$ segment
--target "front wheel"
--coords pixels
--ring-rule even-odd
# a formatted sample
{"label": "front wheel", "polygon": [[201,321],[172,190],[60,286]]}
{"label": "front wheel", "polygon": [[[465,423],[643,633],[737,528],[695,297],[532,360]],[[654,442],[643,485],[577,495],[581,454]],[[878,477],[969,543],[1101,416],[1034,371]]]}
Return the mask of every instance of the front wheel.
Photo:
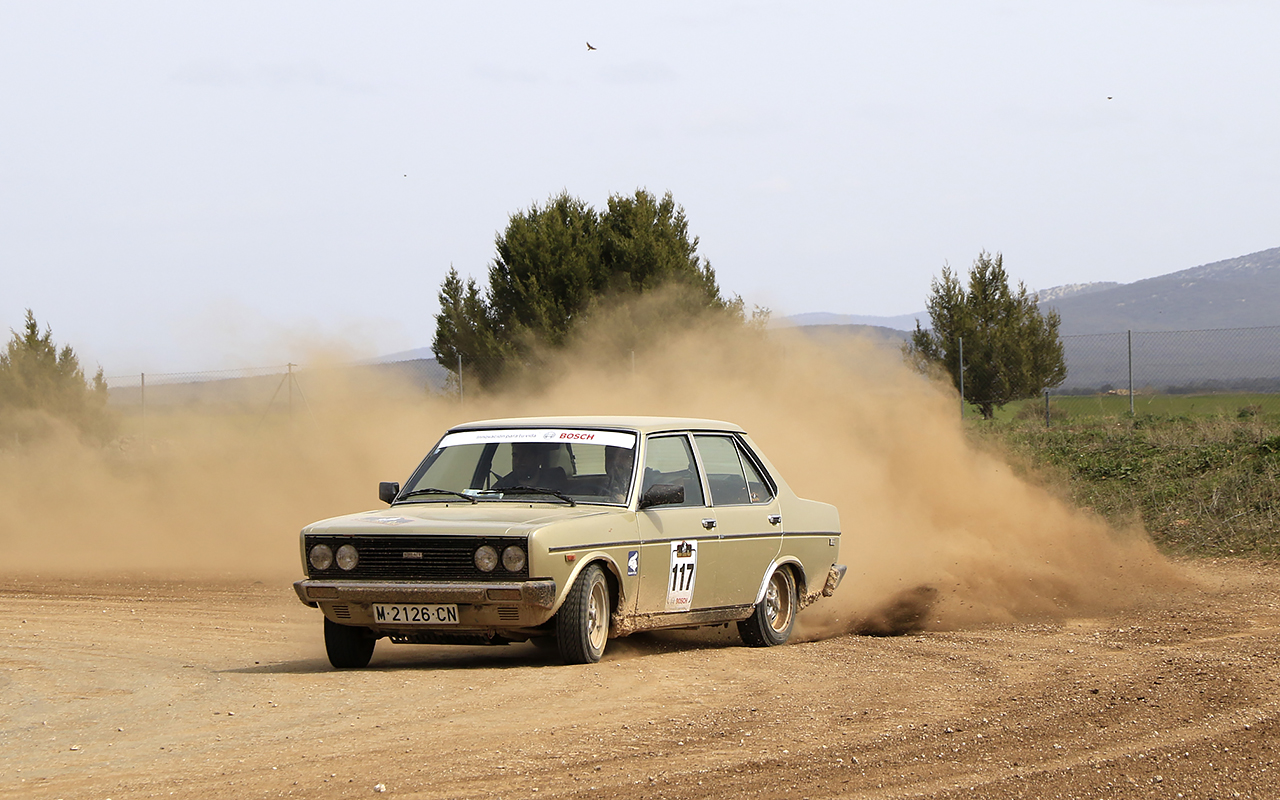
{"label": "front wheel", "polygon": [[377,640],[367,628],[343,625],[335,623],[325,616],[324,621],[324,635],[327,654],[332,666],[339,669],[358,669],[369,665]]}
{"label": "front wheel", "polygon": [[781,645],[787,641],[793,628],[798,608],[798,592],[795,577],[791,570],[785,566],[776,570],[770,578],[763,598],[756,606],[751,617],[738,623],[739,635],[747,645],[760,647]]}
{"label": "front wheel", "polygon": [[598,564],[591,564],[580,573],[556,616],[556,637],[561,657],[567,664],[581,664],[598,662],[602,656],[608,636],[610,617],[610,597],[608,585],[602,570]]}

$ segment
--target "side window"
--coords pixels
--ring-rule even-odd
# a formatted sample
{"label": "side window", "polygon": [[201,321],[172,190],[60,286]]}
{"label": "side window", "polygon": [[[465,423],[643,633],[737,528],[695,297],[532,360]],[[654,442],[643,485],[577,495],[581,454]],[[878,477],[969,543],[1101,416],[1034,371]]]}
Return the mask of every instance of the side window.
{"label": "side window", "polygon": [[642,492],[657,484],[672,484],[684,487],[685,495],[683,506],[705,506],[698,473],[689,442],[685,436],[662,436],[648,438]]}
{"label": "side window", "polygon": [[571,445],[567,443],[557,445],[550,449],[548,457],[548,466],[552,468],[558,468],[563,470],[566,477],[572,477],[577,474],[576,459]]}
{"label": "side window", "polygon": [[573,450],[572,445],[566,444],[567,452],[571,459],[573,468],[571,475],[583,475],[602,476],[607,472],[605,457],[606,448],[601,446],[589,446],[578,451]]}
{"label": "side window", "polygon": [[731,437],[708,435],[694,435],[710,489],[713,505],[736,505],[747,504],[751,502],[747,481],[737,447]]}
{"label": "side window", "polygon": [[773,498],[773,493],[768,483],[756,468],[751,458],[742,448],[739,442],[740,455],[745,471],[751,503],[769,503]]}

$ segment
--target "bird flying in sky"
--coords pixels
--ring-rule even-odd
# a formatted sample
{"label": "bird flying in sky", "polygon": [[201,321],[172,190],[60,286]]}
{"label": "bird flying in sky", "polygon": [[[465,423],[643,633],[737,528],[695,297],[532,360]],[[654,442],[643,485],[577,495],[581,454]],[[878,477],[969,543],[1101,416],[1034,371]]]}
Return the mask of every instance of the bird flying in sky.
{"label": "bird flying in sky", "polygon": [[593,51],[597,50],[597,48],[591,45],[589,41],[585,43],[588,50],[589,51]]}

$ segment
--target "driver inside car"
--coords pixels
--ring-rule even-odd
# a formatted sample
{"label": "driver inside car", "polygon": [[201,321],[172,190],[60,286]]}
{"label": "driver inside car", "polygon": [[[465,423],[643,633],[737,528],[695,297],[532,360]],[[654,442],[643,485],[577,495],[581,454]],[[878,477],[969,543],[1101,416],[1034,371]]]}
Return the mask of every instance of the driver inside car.
{"label": "driver inside car", "polygon": [[560,446],[535,443],[518,443],[511,444],[512,471],[497,481],[492,488],[497,490],[519,486],[525,486],[560,490],[566,485],[566,476],[563,468],[547,466],[551,450]]}

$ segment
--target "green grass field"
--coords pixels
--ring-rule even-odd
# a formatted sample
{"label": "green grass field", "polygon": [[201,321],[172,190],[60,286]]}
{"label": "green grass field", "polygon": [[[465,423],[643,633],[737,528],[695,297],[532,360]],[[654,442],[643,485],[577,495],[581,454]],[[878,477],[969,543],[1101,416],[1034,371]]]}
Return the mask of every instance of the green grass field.
{"label": "green grass field", "polygon": [[[1135,393],[1133,400],[1133,412],[1136,417],[1149,416],[1172,417],[1222,416],[1235,418],[1259,415],[1280,419],[1280,394],[1234,393],[1188,395]],[[1075,419],[1102,418],[1128,418],[1130,409],[1129,397],[1124,395],[1093,395],[1081,396],[1051,395],[1049,403],[1052,423]],[[1008,421],[1018,419],[1044,421],[1045,400],[1040,398],[1011,403],[996,413],[996,421]],[[969,407],[965,415],[976,415],[976,411]]]}

